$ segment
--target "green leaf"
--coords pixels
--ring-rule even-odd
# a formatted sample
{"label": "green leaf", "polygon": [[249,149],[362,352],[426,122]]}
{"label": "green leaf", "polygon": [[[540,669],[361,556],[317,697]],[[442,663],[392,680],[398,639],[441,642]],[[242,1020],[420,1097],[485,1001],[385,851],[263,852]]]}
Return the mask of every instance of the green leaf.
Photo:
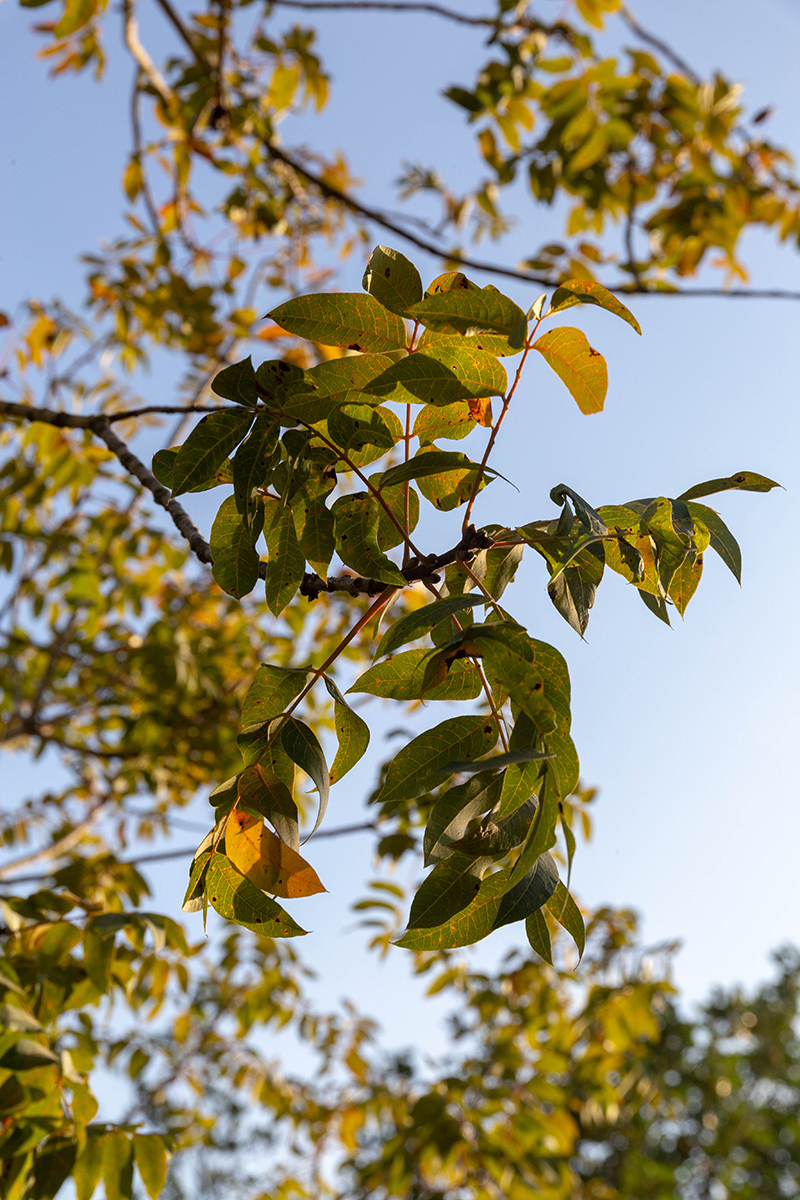
{"label": "green leaf", "polygon": [[559,814],[560,795],[556,774],[548,764],[544,764],[536,811],[525,843],[510,873],[509,881],[512,886],[521,880],[540,857],[557,842],[556,827]]}
{"label": "green leaf", "polygon": [[232,464],[235,502],[238,510],[246,520],[250,520],[259,502],[254,489],[266,487],[270,465],[278,443],[279,425],[268,415],[259,415],[246,439],[241,443]]}
{"label": "green leaf", "polygon": [[423,882],[415,894],[408,917],[408,929],[425,928],[439,926],[464,909],[474,900],[481,887],[480,878],[471,872],[475,861],[454,853],[451,858],[436,865],[431,873]]}
{"label": "green leaf", "polygon": [[247,411],[226,410],[204,416],[178,451],[173,467],[173,496],[183,494],[206,482],[221,466],[247,433],[253,420],[253,412]]}
{"label": "green leaf", "polygon": [[419,451],[413,458],[390,469],[383,473],[380,486],[391,486],[432,475],[465,471],[474,476],[477,472],[479,466],[461,452],[434,450]]}
{"label": "green leaf", "polygon": [[288,413],[296,413],[303,419],[313,423],[328,416],[329,409],[320,410],[320,416],[306,415],[313,413],[312,408],[303,408],[316,402],[331,401],[336,404],[348,402],[370,402],[364,396],[364,388],[390,365],[391,359],[382,354],[359,354],[323,362],[305,372],[302,385],[284,400],[283,406]]}
{"label": "green leaf", "polygon": [[556,727],[555,713],[547,698],[544,680],[534,669],[530,660],[505,649],[501,644],[487,642],[484,652],[484,665],[490,682],[510,697],[513,703],[526,714],[542,734],[548,733]]}
{"label": "green leaf", "polygon": [[702,522],[710,532],[710,544],[733,574],[737,581],[741,584],[741,570],[742,566],[741,551],[737,541],[725,523],[715,511],[707,506],[690,501],[686,506],[691,516]]}
{"label": "green leaf", "polygon": [[74,1165],[73,1172],[73,1179],[77,1200],[91,1200],[101,1176],[103,1167],[104,1151],[104,1130],[89,1128],[85,1144]]}
{"label": "green leaf", "polygon": [[529,915],[526,919],[526,933],[530,945],[543,960],[553,966],[551,941],[546,919],[541,909]]}
{"label": "green leaf", "polygon": [[308,836],[312,836],[319,826],[326,812],[330,789],[330,779],[323,751],[315,735],[307,725],[293,717],[289,717],[282,726],[280,736],[282,746],[289,758],[311,778],[316,786],[319,794],[318,814],[313,828]]}
{"label": "green leaf", "polygon": [[[173,486],[173,471],[179,448],[165,449],[157,451],[152,460],[152,471],[158,481],[171,490]],[[223,484],[233,484],[233,468],[230,460],[226,459],[216,471],[207,479],[189,490],[191,492],[201,492]]]}
{"label": "green leaf", "polygon": [[417,268],[401,253],[388,247],[378,246],[372,253],[366,267],[361,286],[389,310],[402,316],[408,316],[407,310],[422,299],[423,291],[421,279]]}
{"label": "green leaf", "polygon": [[503,776],[485,770],[466,782],[451,788],[436,800],[429,816],[424,835],[423,844],[425,866],[429,866],[432,862],[445,859],[450,855],[450,845],[463,838],[471,821],[492,809],[499,798]]}
{"label": "green leaf", "polygon": [[335,683],[327,675],[323,677],[326,688],[334,701],[334,723],[338,741],[338,749],[330,770],[330,783],[338,782],[363,756],[368,746],[370,738],[369,728],[362,718],[355,713],[345,700]]}
{"label": "green leaf", "polygon": [[578,304],[591,304],[596,305],[616,315],[629,324],[641,335],[642,331],[638,322],[628,308],[619,301],[615,295],[599,283],[580,280],[571,280],[559,286],[553,295],[547,315],[548,317]]}
{"label": "green leaf", "polygon": [[[381,486],[381,473],[375,473],[370,478],[370,483],[380,490],[383,503],[378,506],[378,519],[377,540],[380,551],[392,549],[405,540],[400,530],[405,527],[406,513],[406,488],[408,488],[408,533],[412,534],[418,523],[420,512],[420,498],[414,488],[407,485],[397,485],[385,488]],[[395,517],[395,521],[391,520],[384,504]]]}
{"label": "green leaf", "polygon": [[440,770],[444,772],[455,773],[471,773],[491,769],[498,770],[510,765],[553,758],[552,752],[539,750],[532,747],[527,747],[482,759],[478,761],[455,761],[444,765]]}
{"label": "green leaf", "polygon": [[485,333],[508,335],[525,320],[525,314],[515,303],[492,286],[481,288],[459,288],[428,295],[411,309],[409,315],[414,319],[429,328],[438,331],[453,331],[466,335]]}
{"label": "green leaf", "polygon": [[593,605],[597,589],[602,579],[604,564],[603,552],[593,543],[586,547],[580,554],[548,587],[548,594],[557,610],[571,626],[582,637],[588,624],[590,610]]}
{"label": "green leaf", "polygon": [[31,1184],[26,1193],[26,1200],[54,1200],[55,1196],[71,1174],[75,1160],[77,1147],[76,1140],[71,1137],[56,1136],[49,1138],[38,1147],[34,1160]]}
{"label": "green leaf", "polygon": [[573,898],[560,880],[555,891],[546,904],[547,909],[570,935],[574,940],[581,958],[585,948],[585,925],[579,909]]}
{"label": "green leaf", "polygon": [[[428,660],[435,651],[419,649],[388,657],[384,662],[374,665],[361,675],[351,687],[348,692],[366,693],[389,699],[404,700],[420,699],[423,695],[425,670]],[[440,686],[424,692],[426,702],[430,700],[458,701],[476,698],[481,692],[480,676],[474,664],[462,659],[452,663],[446,680]]]}
{"label": "green leaf", "polygon": [[156,1200],[163,1190],[166,1181],[168,1162],[164,1140],[160,1135],[134,1133],[133,1138],[134,1153],[137,1167],[146,1191],[152,1200]]}
{"label": "green leaf", "polygon": [[505,371],[494,356],[473,346],[432,348],[427,353],[417,352],[394,363],[366,387],[365,391],[380,397],[383,402],[446,405],[460,400],[503,395],[509,385]]}
{"label": "green leaf", "polygon": [[121,1129],[112,1129],[105,1134],[104,1143],[103,1179],[106,1200],[130,1200],[132,1194],[133,1172],[133,1146],[131,1137]]}
{"label": "green leaf", "polygon": [[687,501],[729,490],[740,490],[760,492],[767,492],[782,485],[761,475],[751,472],[741,471],[730,477],[714,479],[694,486],[683,492],[677,499]]}
{"label": "green leaf", "polygon": [[281,840],[293,849],[298,851],[300,843],[298,810],[288,786],[281,779],[259,763],[242,771],[237,781],[236,803],[239,808],[270,821]]}
{"label": "green leaf", "polygon": [[212,572],[215,580],[221,589],[238,600],[252,591],[259,578],[260,558],[255,548],[263,523],[263,509],[258,509],[251,522],[246,522],[238,510],[235,496],[229,496],[222,504],[213,523],[210,538],[210,546],[213,563]]}
{"label": "green leaf", "polygon": [[325,494],[308,497],[302,494],[293,499],[292,512],[299,548],[311,567],[325,580],[331,560],[335,550],[334,527],[334,517],[325,502]]}
{"label": "green leaf", "polygon": [[15,1071],[26,1071],[60,1062],[59,1056],[48,1046],[29,1038],[23,1038],[18,1039],[3,1055],[0,1059],[0,1065],[4,1070]]}
{"label": "green leaf", "polygon": [[561,327],[547,332],[532,345],[539,352],[567,387],[581,411],[586,415],[602,411],[608,387],[608,376],[606,363],[602,355],[591,347],[585,336],[580,330],[570,327]]}
{"label": "green leaf", "polygon": [[288,393],[304,386],[305,372],[299,366],[281,359],[271,359],[263,362],[258,368],[255,376],[257,392],[269,408],[275,400],[280,404]]}
{"label": "green leaf", "polygon": [[521,880],[503,896],[493,927],[497,929],[507,924],[524,919],[543,906],[554,893],[559,882],[557,867],[550,853],[544,853],[536,861]]}
{"label": "green leaf", "polygon": [[336,549],[343,562],[353,568],[366,578],[373,578],[398,587],[406,587],[406,581],[399,569],[380,549],[378,542],[379,517],[377,504],[365,491],[340,497],[332,507]]}
{"label": "green leaf", "polygon": [[550,497],[554,503],[563,507],[567,502],[568,497],[572,500],[575,507],[576,515],[581,523],[588,532],[597,536],[606,536],[609,532],[608,527],[600,516],[580,495],[567,485],[561,484],[551,490]]}
{"label": "green leaf", "polygon": [[[476,464],[470,464],[435,473],[429,472],[420,477],[419,489],[421,493],[434,507],[443,512],[450,511],[467,502],[475,489],[476,480],[479,480],[478,492],[482,491],[498,474],[488,467],[481,472]],[[420,458],[449,452],[438,451],[435,447],[428,450],[422,447],[412,461],[417,462]],[[471,461],[463,456],[465,465]]]}
{"label": "green leaf", "polygon": [[376,657],[381,657],[390,653],[407,642],[418,639],[445,618],[461,611],[486,604],[485,597],[474,595],[461,595],[443,598],[407,614],[394,623],[383,636],[376,651]]}
{"label": "green leaf", "polygon": [[265,721],[281,714],[302,689],[305,685],[308,674],[307,670],[278,667],[272,664],[262,664],[257,670],[252,684],[246,696],[242,712],[241,724],[243,728]]}
{"label": "green leaf", "polygon": [[12,1003],[5,1003],[0,1006],[0,1029],[16,1032],[43,1032],[42,1025],[32,1012],[23,1009]]}
{"label": "green leaf", "polygon": [[298,543],[292,511],[286,506],[274,524],[275,515],[279,510],[279,502],[268,496],[266,508],[265,533],[269,554],[265,572],[265,599],[270,610],[277,618],[293,598],[303,580],[305,569],[305,559]]}
{"label": "green leaf", "polygon": [[396,444],[397,426],[386,418],[391,415],[389,410],[371,407],[365,404],[348,404],[340,404],[328,420],[328,434],[336,446],[342,451],[361,450],[366,446],[374,446],[385,452]]}
{"label": "green leaf", "polygon": [[257,888],[236,870],[224,854],[217,850],[209,867],[207,878],[207,892],[210,903],[222,918],[234,922],[263,936],[281,938],[301,935],[305,932],[280,905]]}
{"label": "green leaf", "polygon": [[497,742],[497,729],[491,718],[475,715],[451,718],[415,738],[397,754],[389,765],[383,786],[375,799],[375,803],[387,803],[397,800],[411,800],[442,781],[438,770],[446,763],[454,759],[475,759],[491,750]]}
{"label": "green leaf", "polygon": [[431,445],[438,437],[450,440],[460,440],[468,435],[476,426],[476,422],[466,401],[460,401],[448,405],[440,406],[428,405],[417,414],[412,432],[423,446]]}
{"label": "green leaf", "polygon": [[490,932],[500,904],[501,898],[509,883],[509,871],[499,871],[489,876],[482,881],[478,892],[469,905],[441,925],[425,929],[408,930],[395,944],[412,950],[440,950],[473,944],[486,936]]}
{"label": "green leaf", "polygon": [[199,911],[203,904],[202,898],[205,887],[205,879],[211,856],[210,843],[207,849],[202,848],[213,839],[213,829],[198,849],[191,865],[189,881],[182,905],[182,911],[189,913]]}
{"label": "green leaf", "polygon": [[248,406],[256,406],[258,399],[256,388],[256,374],[252,365],[251,357],[247,358],[224,369],[212,380],[211,388],[214,393],[222,398],[231,400],[237,403]]}
{"label": "green leaf", "polygon": [[405,347],[407,340],[405,325],[401,317],[388,311],[373,296],[354,293],[322,294],[300,296],[279,306],[268,314],[282,329],[315,342],[363,352],[389,351]]}
{"label": "green leaf", "polygon": [[66,0],[63,14],[53,31],[56,38],[65,38],[70,36],[86,25],[96,13],[98,7],[97,0]]}

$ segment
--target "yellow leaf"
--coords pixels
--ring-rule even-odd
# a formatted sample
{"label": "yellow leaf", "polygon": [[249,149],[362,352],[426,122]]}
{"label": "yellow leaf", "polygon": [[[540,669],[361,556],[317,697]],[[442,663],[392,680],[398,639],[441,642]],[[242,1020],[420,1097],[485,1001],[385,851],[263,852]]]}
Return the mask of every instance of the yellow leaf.
{"label": "yellow leaf", "polygon": [[491,399],[487,397],[481,398],[475,398],[469,397],[467,401],[469,409],[470,416],[481,425],[488,428],[492,428],[492,412]]}
{"label": "yellow leaf", "polygon": [[263,891],[285,898],[295,898],[308,896],[325,891],[315,871],[304,859],[281,840],[257,818],[234,809],[228,819],[225,840],[226,854],[235,867],[252,883]]}

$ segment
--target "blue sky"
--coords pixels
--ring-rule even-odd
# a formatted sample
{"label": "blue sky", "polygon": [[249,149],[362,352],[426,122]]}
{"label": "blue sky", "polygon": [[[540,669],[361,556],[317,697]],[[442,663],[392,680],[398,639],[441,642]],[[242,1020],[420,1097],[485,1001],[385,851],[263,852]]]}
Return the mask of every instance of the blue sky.
{"label": "blue sky", "polygon": [[[695,482],[749,468],[781,481],[787,490],[763,495],[731,493],[714,502],[739,538],[744,557],[743,589],[712,555],[684,623],[665,629],[616,576],[602,584],[584,644],[558,617],[546,596],[544,570],[527,561],[507,604],[536,636],[552,642],[568,657],[573,681],[574,732],[585,782],[598,787],[595,841],[579,851],[572,882],[584,903],[632,905],[641,911],[646,940],[683,939],[675,976],[689,1000],[700,998],[712,982],[753,981],[767,974],[766,953],[782,940],[800,940],[798,773],[798,639],[796,631],[798,494],[797,344],[800,304],[763,301],[635,298],[643,339],[602,311],[580,312],[575,320],[609,361],[610,388],[605,413],[587,419],[543,363],[529,371],[492,462],[521,488],[519,494],[498,480],[482,495],[478,521],[521,522],[554,514],[548,491],[564,481],[597,506],[661,492],[674,495]],[[24,296],[81,298],[83,287],[77,256],[120,231],[119,180],[126,154],[128,68],[109,34],[111,65],[107,82],[47,78],[28,28],[40,13],[0,7],[0,75],[9,119],[0,128],[0,308],[10,312]],[[432,19],[320,14],[321,51],[334,77],[331,104],[321,117],[292,118],[283,128],[287,145],[305,140],[325,151],[345,149],[368,202],[395,205],[392,183],[404,158],[434,163],[455,185],[473,180],[477,161],[470,133],[456,109],[439,98],[441,87],[471,80],[482,53],[479,35]],[[752,108],[775,102],[770,134],[800,153],[799,4],[783,0],[690,3],[686,0],[643,0],[634,7],[641,22],[668,39],[701,71],[716,66],[743,83]],[[315,930],[301,950],[320,973],[320,996],[352,995],[363,1009],[379,1008],[393,1039],[436,1045],[438,1001],[421,1016],[402,950],[379,967],[362,953],[362,934],[346,933],[356,881],[370,875],[369,838],[317,842],[314,861],[331,894],[308,900],[298,918]],[[754,285],[797,287],[798,254],[762,235],[750,235],[745,254]],[[478,254],[513,263],[556,226],[518,195],[519,224],[501,246],[481,247]],[[374,755],[333,792],[331,824],[358,819],[382,749],[377,736]],[[158,903],[178,908],[185,865],[158,870]],[[489,965],[520,942],[520,930],[513,926],[480,947],[477,958]],[[173,375],[159,366],[148,384],[153,400],[167,396]],[[338,285],[357,289],[363,264],[354,261],[343,266]],[[526,307],[536,292],[510,282],[506,290]],[[429,726],[446,714],[430,704],[416,724]],[[436,262],[411,252],[426,278],[438,272]],[[194,510],[207,529],[213,509],[200,497]],[[399,719],[376,714],[379,734]],[[404,867],[400,881],[412,883],[418,871]],[[437,548],[450,542],[429,526]],[[560,7],[545,0],[543,16]]]}

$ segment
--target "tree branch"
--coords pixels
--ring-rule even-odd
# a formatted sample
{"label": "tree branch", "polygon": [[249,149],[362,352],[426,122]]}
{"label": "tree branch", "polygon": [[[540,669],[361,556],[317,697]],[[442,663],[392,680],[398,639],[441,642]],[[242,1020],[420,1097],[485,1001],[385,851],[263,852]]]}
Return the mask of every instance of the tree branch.
{"label": "tree branch", "polygon": [[[109,801],[109,797],[103,797],[90,810],[86,818],[68,833],[49,846],[0,866],[0,880],[4,880],[18,869],[43,860],[61,857],[80,841],[86,831],[94,822],[102,809]],[[33,879],[46,878],[48,875],[32,876]],[[17,881],[23,881],[24,877],[20,877]]]}
{"label": "tree branch", "polygon": [[123,467],[149,490],[158,504],[168,513],[176,527],[189,544],[196,557],[204,564],[212,564],[210,547],[185,510],[172,496],[170,492],[134,454],[120,438],[111,430],[108,417],[102,415],[94,416],[84,416],[40,408],[8,401],[0,401],[0,415],[19,417],[29,421],[46,423],[57,427],[87,429],[101,439],[117,458]]}

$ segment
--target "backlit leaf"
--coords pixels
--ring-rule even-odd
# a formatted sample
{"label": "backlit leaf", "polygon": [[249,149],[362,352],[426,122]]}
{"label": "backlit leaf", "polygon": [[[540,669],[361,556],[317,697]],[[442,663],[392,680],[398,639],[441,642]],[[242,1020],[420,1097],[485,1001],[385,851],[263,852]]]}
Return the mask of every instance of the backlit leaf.
{"label": "backlit leaf", "polygon": [[464,783],[451,788],[437,799],[430,813],[424,835],[423,845],[426,867],[432,862],[448,857],[450,844],[463,838],[471,821],[492,809],[499,798],[503,776],[486,770]]}
{"label": "backlit leaf", "polygon": [[139,1173],[148,1195],[154,1200],[161,1194],[166,1182],[168,1160],[164,1140],[160,1135],[134,1133],[133,1138],[134,1155]]}
{"label": "backlit leaf", "polygon": [[226,410],[204,416],[179,449],[173,467],[173,495],[178,496],[208,481],[245,437],[252,423],[254,414],[249,411]]}
{"label": "backlit leaf", "polygon": [[741,570],[742,566],[741,551],[737,541],[725,523],[717,513],[707,506],[690,501],[687,506],[691,516],[702,522],[709,531],[711,547],[716,551],[734,575],[737,581],[741,583]]}
{"label": "backlit leaf", "polygon": [[415,738],[397,754],[388,767],[383,787],[375,798],[376,804],[414,798],[442,781],[439,769],[446,763],[455,759],[476,759],[492,749],[497,741],[497,729],[492,719],[477,715],[451,718]]}
{"label": "backlit leaf", "polygon": [[321,294],[297,297],[275,308],[267,315],[286,331],[316,342],[363,352],[382,352],[405,347],[407,339],[405,326],[401,317],[389,311],[371,295],[355,293]]}
{"label": "backlit leaf", "polygon": [[424,692],[426,702],[432,700],[460,701],[477,697],[481,691],[480,675],[472,663],[463,659],[455,661],[451,666],[445,682],[430,690],[424,691],[425,670],[428,659],[435,651],[418,649],[391,656],[370,668],[359,677],[348,691],[366,693],[389,699],[412,700],[421,698]]}
{"label": "backlit leaf", "polygon": [[761,475],[751,472],[741,471],[730,477],[714,479],[694,486],[683,492],[677,499],[687,501],[729,490],[740,490],[760,492],[767,492],[782,485]]}
{"label": "backlit leaf", "polygon": [[377,579],[384,583],[400,587],[406,587],[406,581],[399,569],[380,549],[378,543],[378,518],[377,505],[365,491],[340,497],[332,507],[336,548],[343,562],[357,571],[364,577]]}
{"label": "backlit leaf", "polygon": [[212,572],[215,580],[224,591],[235,598],[240,599],[251,592],[258,581],[260,564],[260,558],[255,548],[263,523],[263,511],[260,507],[253,515],[250,521],[246,521],[238,510],[235,496],[229,496],[220,507],[211,529],[210,546],[213,563]]}
{"label": "backlit leaf", "polygon": [[428,353],[418,352],[399,360],[374,379],[365,389],[385,402],[447,405],[459,400],[503,395],[508,385],[506,373],[495,357],[473,346],[465,347],[432,347]]}
{"label": "backlit leaf", "polygon": [[266,487],[268,469],[278,442],[278,425],[267,415],[259,415],[256,420],[249,434],[239,447],[232,464],[235,502],[238,510],[248,521],[256,506],[255,489]]}
{"label": "backlit leaf", "polygon": [[464,610],[473,608],[486,603],[485,597],[470,594],[443,598],[407,614],[394,623],[383,636],[376,650],[376,658],[390,653],[405,643],[421,637],[446,617]]}
{"label": "backlit leaf", "polygon": [[[152,461],[152,470],[158,481],[171,490],[173,486],[173,471],[179,448],[157,450]],[[213,473],[208,479],[188,490],[192,492],[201,492],[220,485],[233,483],[233,468],[230,460],[226,459]]]}
{"label": "backlit leaf", "polygon": [[553,961],[551,941],[546,919],[541,909],[529,915],[526,919],[526,932],[529,943],[545,962],[552,965]]}
{"label": "backlit leaf", "polygon": [[268,607],[275,616],[279,616],[295,595],[303,579],[305,568],[305,559],[299,545],[291,509],[285,507],[275,523],[273,514],[278,510],[278,502],[268,498],[265,516],[265,536],[269,552],[269,557],[265,571],[265,596]]}
{"label": "backlit leaf", "polygon": [[572,937],[582,958],[585,945],[585,927],[582,915],[573,898],[563,883],[560,880],[555,891],[546,904],[547,909]]}
{"label": "backlit leaf", "polygon": [[366,267],[362,282],[363,288],[381,302],[385,307],[402,316],[407,315],[408,308],[421,300],[423,295],[422,282],[417,268],[401,253],[388,247],[378,246],[372,253]]}
{"label": "backlit leaf", "polygon": [[264,936],[281,938],[301,935],[306,933],[279,905],[241,875],[223,853],[217,852],[213,856],[208,872],[206,886],[209,901],[214,909],[225,919],[236,923]]}
{"label": "backlit leaf", "polygon": [[262,664],[257,670],[244,702],[242,712],[241,723],[243,728],[262,722],[281,714],[302,689],[307,679],[308,671],[299,669],[282,668],[272,664]]}
{"label": "backlit leaf", "polygon": [[363,756],[368,746],[370,738],[369,728],[360,716],[349,706],[334,682],[326,674],[323,678],[328,692],[334,700],[334,724],[338,741],[338,750],[330,769],[330,782],[334,783],[340,780]]}
{"label": "backlit leaf", "polygon": [[473,944],[489,934],[498,911],[502,895],[509,885],[510,872],[506,870],[494,873],[483,880],[476,895],[470,904],[441,925],[423,929],[407,930],[395,944],[413,950],[438,950]]}
{"label": "backlit leaf", "polygon": [[228,858],[242,875],[258,888],[283,898],[299,898],[325,891],[315,871],[300,855],[265,826],[261,819],[235,809],[228,817],[225,836],[225,850]]}
{"label": "backlit leaf", "polygon": [[460,440],[468,435],[475,427],[476,422],[466,401],[460,401],[449,405],[439,406],[427,405],[416,416],[412,432],[423,446],[430,445],[438,438],[453,440]]}
{"label": "backlit leaf", "polygon": [[608,386],[607,366],[602,355],[591,347],[585,336],[580,330],[570,327],[561,327],[547,332],[532,345],[539,352],[567,387],[582,412],[586,415],[599,412],[603,409]]}
{"label": "backlit leaf", "polygon": [[222,398],[229,399],[243,405],[252,406],[257,405],[256,376],[251,359],[248,357],[242,361],[235,363],[219,372],[211,382],[211,388],[214,393]]}
{"label": "backlit leaf", "polygon": [[574,279],[560,285],[552,296],[548,317],[578,304],[593,304],[605,309],[625,321],[641,335],[641,328],[637,320],[626,306],[619,301],[615,295],[599,283]]}
{"label": "backlit leaf", "polygon": [[524,919],[543,906],[556,890],[559,881],[557,867],[550,853],[543,853],[521,880],[506,892],[502,899],[493,928],[497,929],[507,924]]}
{"label": "backlit leaf", "polygon": [[319,795],[318,814],[309,838],[316,831],[325,815],[330,791],[330,779],[323,751],[314,733],[306,724],[290,716],[282,726],[280,736],[282,746],[289,758],[307,774],[316,785]]}
{"label": "backlit leaf", "polygon": [[462,334],[479,333],[493,333],[507,336],[525,320],[525,313],[511,300],[498,291],[492,284],[482,288],[459,288],[428,295],[410,310],[410,316],[430,329],[441,331],[454,331]]}

